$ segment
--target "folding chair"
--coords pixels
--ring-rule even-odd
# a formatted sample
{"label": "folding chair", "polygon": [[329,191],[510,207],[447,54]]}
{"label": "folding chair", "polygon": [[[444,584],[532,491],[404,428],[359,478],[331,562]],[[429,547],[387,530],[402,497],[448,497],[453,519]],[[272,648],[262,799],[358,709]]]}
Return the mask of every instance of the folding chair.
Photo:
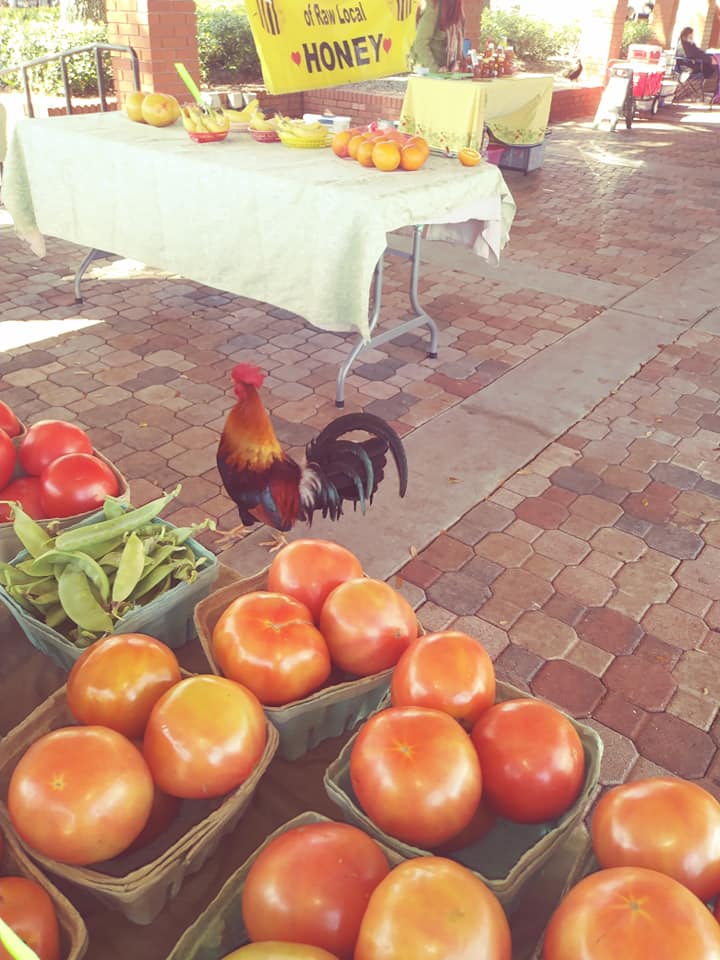
{"label": "folding chair", "polygon": [[713,77],[705,77],[702,61],[676,57],[673,67],[673,75],[679,82],[673,98],[673,102],[683,101],[705,103],[707,99],[711,110],[718,88],[719,74],[716,70]]}

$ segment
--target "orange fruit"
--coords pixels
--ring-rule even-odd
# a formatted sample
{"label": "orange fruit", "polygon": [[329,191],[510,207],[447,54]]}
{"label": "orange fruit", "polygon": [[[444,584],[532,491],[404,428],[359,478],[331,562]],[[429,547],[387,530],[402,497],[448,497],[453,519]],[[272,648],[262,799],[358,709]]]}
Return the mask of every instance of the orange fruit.
{"label": "orange fruit", "polygon": [[412,171],[420,169],[427,159],[427,155],[419,144],[408,143],[401,149],[401,160],[400,165],[403,170]]}
{"label": "orange fruit", "polygon": [[366,140],[359,145],[356,158],[362,166],[371,167],[373,166],[373,153],[375,145],[372,140]]}
{"label": "orange fruit", "polygon": [[331,145],[334,152],[338,157],[345,158],[349,156],[348,146],[353,134],[349,131],[343,131],[337,133],[334,137]]}
{"label": "orange fruit", "polygon": [[471,167],[477,165],[482,159],[481,154],[476,150],[469,147],[461,149],[458,153],[458,159],[463,166]]}
{"label": "orange fruit", "polygon": [[401,150],[399,145],[392,140],[382,140],[374,144],[372,154],[372,161],[375,167],[383,171],[389,172],[395,170],[400,166],[401,158]]}
{"label": "orange fruit", "polygon": [[361,134],[356,134],[351,137],[348,143],[348,155],[356,161],[358,149],[361,143],[364,142],[364,136]]}
{"label": "orange fruit", "polygon": [[416,135],[411,137],[407,141],[407,145],[411,145],[419,147],[423,152],[426,159],[430,154],[430,147],[426,140],[422,137]]}

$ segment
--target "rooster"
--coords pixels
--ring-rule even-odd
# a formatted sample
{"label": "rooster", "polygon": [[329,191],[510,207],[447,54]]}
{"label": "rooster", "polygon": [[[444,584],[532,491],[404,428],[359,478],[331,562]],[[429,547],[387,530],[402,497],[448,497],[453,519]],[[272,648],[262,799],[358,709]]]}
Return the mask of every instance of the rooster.
{"label": "rooster", "polygon": [[[237,364],[231,372],[237,401],[227,417],[217,452],[217,465],[226,492],[237,505],[242,524],[223,535],[227,538],[244,536],[255,523],[262,522],[282,533],[290,531],[297,521],[311,522],[316,511],[334,521],[342,515],[344,502],[348,500],[365,511],[383,478],[387,451],[391,452],[398,472],[400,497],[404,497],[407,486],[407,462],[402,442],[396,432],[381,418],[365,413],[343,415],[335,419],[306,446],[306,462],[301,466],[282,450],[258,392],[265,378],[263,370],[249,364]],[[372,436],[361,442],[340,439],[353,431],[364,431]],[[285,542],[283,537],[276,537],[278,547]]]}

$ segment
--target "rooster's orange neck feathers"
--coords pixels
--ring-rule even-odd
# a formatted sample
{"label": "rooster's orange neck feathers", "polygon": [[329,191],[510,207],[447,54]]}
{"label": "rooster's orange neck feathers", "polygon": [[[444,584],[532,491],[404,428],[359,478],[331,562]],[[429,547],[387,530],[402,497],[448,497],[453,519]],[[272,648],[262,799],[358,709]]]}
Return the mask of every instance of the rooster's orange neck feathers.
{"label": "rooster's orange neck feathers", "polygon": [[283,459],[283,452],[275,434],[269,417],[255,388],[246,384],[244,397],[237,402],[228,415],[224,429],[221,450],[228,462],[239,469],[248,468],[252,470],[261,471],[270,467],[274,460]]}

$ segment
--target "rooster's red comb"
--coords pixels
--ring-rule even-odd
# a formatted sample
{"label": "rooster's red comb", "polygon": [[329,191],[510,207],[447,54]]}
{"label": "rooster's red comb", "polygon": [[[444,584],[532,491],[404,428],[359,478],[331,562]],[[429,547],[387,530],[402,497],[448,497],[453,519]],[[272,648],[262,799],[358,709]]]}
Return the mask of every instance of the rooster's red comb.
{"label": "rooster's red comb", "polygon": [[235,384],[242,384],[260,388],[264,381],[266,374],[257,365],[240,363],[233,368],[231,375]]}

